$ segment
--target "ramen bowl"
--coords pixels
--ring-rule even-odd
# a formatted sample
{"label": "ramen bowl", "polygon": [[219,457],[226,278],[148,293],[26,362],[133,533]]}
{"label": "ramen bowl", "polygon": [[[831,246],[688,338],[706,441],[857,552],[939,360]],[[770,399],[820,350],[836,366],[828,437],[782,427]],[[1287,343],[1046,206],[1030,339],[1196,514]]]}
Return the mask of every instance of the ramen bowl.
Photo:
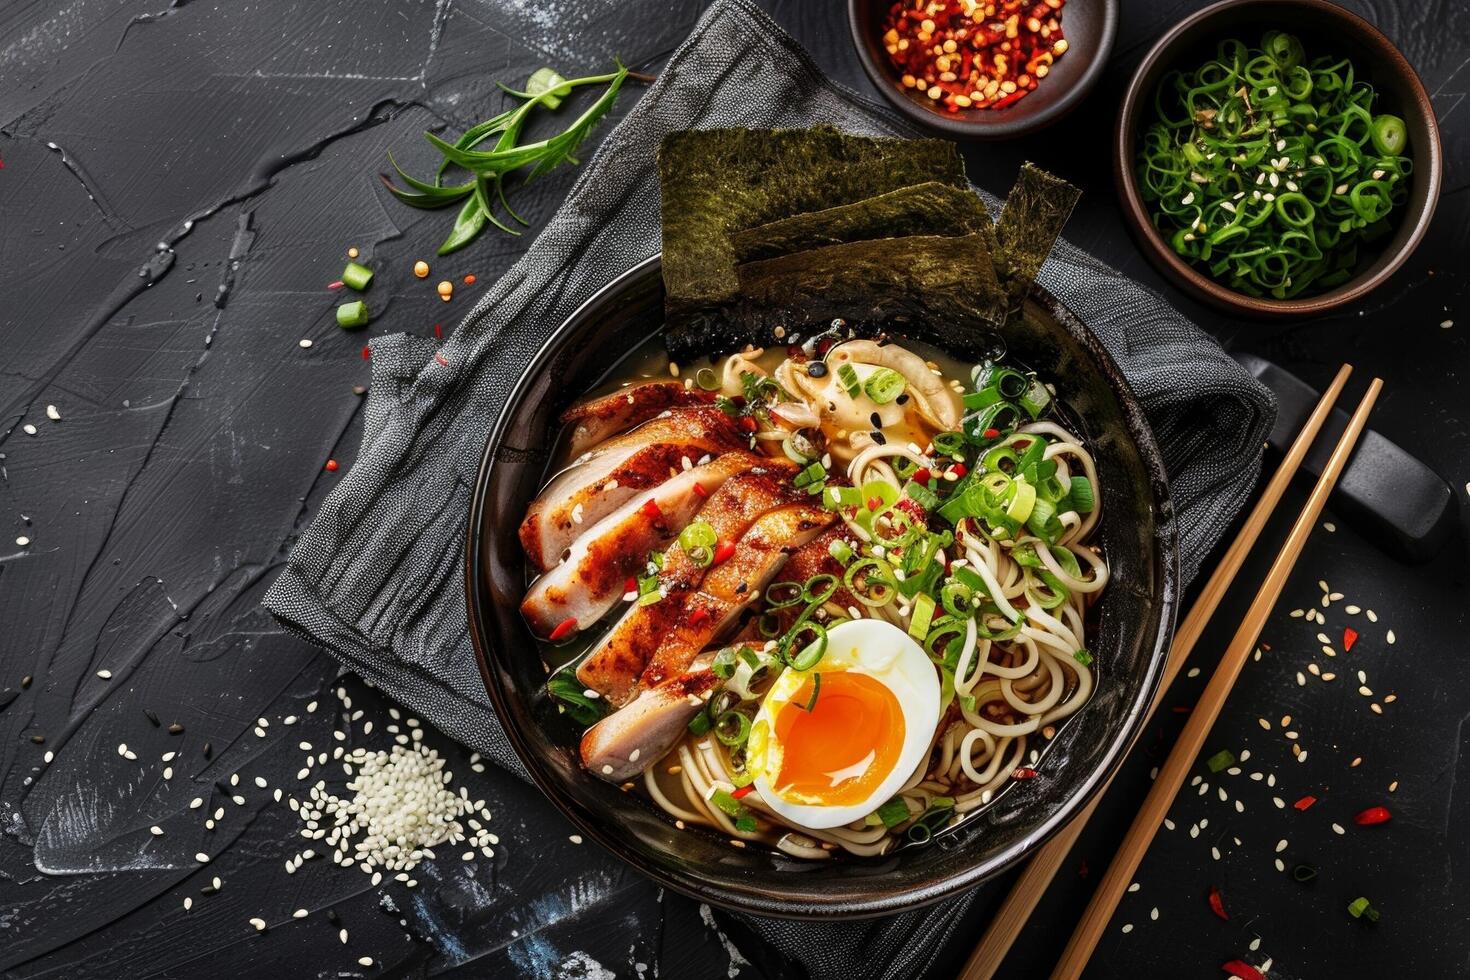
{"label": "ramen bowl", "polygon": [[[1100,541],[1113,577],[1089,614],[1097,688],[1086,705],[1045,744],[1037,778],[1011,781],[992,803],[922,847],[901,847],[881,857],[804,861],[762,847],[735,847],[722,834],[678,827],[646,799],[585,773],[576,751],[581,732],[545,692],[546,673],[537,644],[517,611],[529,578],[516,530],[527,507],[551,473],[561,410],[600,384],[627,371],[619,364],[661,331],[664,289],[656,256],[605,286],[552,333],[508,397],[488,439],[473,491],[466,550],[466,587],[470,633],[488,693],[513,749],[536,784],[583,833],[662,885],[705,902],[736,910],[794,918],[844,918],[890,914],[937,901],[977,884],[1019,860],[1069,821],[1106,782],[1138,735],[1164,663],[1178,596],[1175,523],[1161,457],[1140,407],[1115,363],[1078,317],[1038,286],[1001,337],[1016,359],[1046,373],[1097,460],[1101,524],[1094,541]],[[910,325],[903,336],[931,343],[922,325]]]}

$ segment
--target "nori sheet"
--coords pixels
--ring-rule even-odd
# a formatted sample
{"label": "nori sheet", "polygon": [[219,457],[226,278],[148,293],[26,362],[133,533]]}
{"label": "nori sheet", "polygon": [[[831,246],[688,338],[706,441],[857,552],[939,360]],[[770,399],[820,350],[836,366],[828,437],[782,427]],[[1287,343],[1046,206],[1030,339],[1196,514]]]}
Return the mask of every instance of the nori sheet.
{"label": "nori sheet", "polygon": [[967,188],[963,162],[953,142],[935,139],[917,140],[852,136],[824,126],[807,129],[775,130],[723,129],[678,131],[663,137],[658,156],[662,192],[663,270],[669,312],[692,311],[733,300],[739,285],[730,234],[775,220],[867,199],[902,187],[932,181]]}
{"label": "nori sheet", "polygon": [[997,273],[1007,290],[1009,309],[1019,308],[1082,193],[1073,186],[1026,161],[1021,167],[1016,181],[1007,197],[995,228]]}
{"label": "nori sheet", "polygon": [[901,188],[856,202],[822,210],[798,214],[734,233],[731,240],[737,263],[763,260],[826,246],[868,240],[921,235],[950,237],[991,232],[991,220],[983,201],[969,189],[933,181]]}
{"label": "nori sheet", "polygon": [[868,336],[922,322],[925,333],[951,352],[962,355],[990,337],[986,329],[998,324],[1005,310],[1006,294],[996,278],[987,235],[977,233],[960,236],[912,236],[844,243],[739,265],[740,298],[716,316],[695,318],[702,329],[668,337],[671,353],[684,360],[753,343],[759,345],[784,344],[826,329],[833,319],[843,318],[857,334]]}

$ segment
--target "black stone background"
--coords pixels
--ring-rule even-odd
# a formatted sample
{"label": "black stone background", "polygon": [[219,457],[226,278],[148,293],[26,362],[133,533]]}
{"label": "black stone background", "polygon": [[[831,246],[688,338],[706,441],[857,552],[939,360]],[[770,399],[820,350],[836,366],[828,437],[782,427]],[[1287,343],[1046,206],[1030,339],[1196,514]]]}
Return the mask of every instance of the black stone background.
{"label": "black stone background", "polygon": [[[502,842],[494,859],[426,861],[413,891],[317,860],[289,877],[282,862],[301,847],[293,815],[252,781],[296,787],[300,738],[330,746],[335,661],[277,628],[257,603],[295,537],[337,478],[324,461],[352,462],[359,435],[364,336],[338,330],[327,290],[351,244],[377,269],[370,333],[451,329],[478,289],[442,305],[431,289],[441,275],[496,277],[528,241],[489,233],[418,282],[408,269],[445,235],[447,214],[414,212],[388,199],[371,179],[391,147],[411,170],[429,166],[422,129],[460,129],[500,108],[495,78],[517,83],[544,62],[576,75],[600,69],[614,56],[655,69],[700,13],[698,0],[470,0],[280,3],[13,1],[0,8],[0,690],[36,678],[0,715],[0,968],[13,977],[391,976],[746,977],[797,975],[723,920],[568,839],[569,827],[535,791],[497,770],[473,774],[464,750],[429,736],[491,810]],[[1245,671],[1209,744],[1253,753],[1241,776],[1221,776],[1232,802],[1186,789],[1092,962],[1092,977],[1216,977],[1224,959],[1273,960],[1270,977],[1464,976],[1470,966],[1461,726],[1469,708],[1463,537],[1433,564],[1412,568],[1383,556],[1343,525],[1315,534],[1264,639],[1271,649]],[[1271,326],[1231,322],[1165,288],[1123,231],[1112,193],[1105,141],[1128,73],[1150,41],[1202,0],[1128,0],[1112,68],[1067,124],[1012,144],[967,150],[973,177],[1003,193],[1022,159],[1033,159],[1087,190],[1067,232],[1076,243],[1162,291],[1230,345],[1274,357],[1320,387],[1344,357],[1388,382],[1373,424],[1442,472],[1460,496],[1470,476],[1465,337],[1469,50],[1464,2],[1354,0],[1418,65],[1444,128],[1447,185],[1431,233],[1407,267],[1360,308],[1317,321]],[[1019,943],[1006,975],[1039,976],[1053,960],[1204,678],[1181,681]],[[768,1],[767,8],[838,78],[872,95],[849,46],[843,3]],[[1294,679],[1320,653],[1315,628],[1286,613],[1319,600],[1319,578],[1346,594],[1325,630],[1339,648],[1347,601],[1378,611],[1332,684]],[[348,744],[386,745],[387,701],[348,679],[357,719]],[[566,170],[516,196],[536,228],[551,214],[575,174]],[[988,888],[947,953],[956,969],[1005,889]],[[1273,869],[1278,839],[1286,862],[1322,865],[1310,888]],[[212,835],[185,803],[197,794],[229,811]],[[1350,816],[1383,801],[1396,813],[1389,826],[1357,829]],[[1376,927],[1349,919],[1344,906],[1361,893],[1383,911]],[[1374,717],[1352,675],[1399,699]],[[1289,712],[1309,761],[1294,763],[1278,720]],[[234,806],[211,784],[239,771],[245,806]],[[1210,885],[1222,887],[1232,919],[1219,922],[1205,902]],[[1200,646],[1206,670],[1230,633],[1221,625]],[[1305,814],[1270,804],[1311,792],[1323,800]],[[175,737],[149,724],[144,709],[187,729]],[[168,784],[158,756],[180,751]],[[225,879],[220,895],[199,894],[214,874]],[[273,722],[263,740],[251,732],[259,715]],[[327,909],[351,932],[344,947]],[[1274,791],[1248,773],[1276,773]]]}

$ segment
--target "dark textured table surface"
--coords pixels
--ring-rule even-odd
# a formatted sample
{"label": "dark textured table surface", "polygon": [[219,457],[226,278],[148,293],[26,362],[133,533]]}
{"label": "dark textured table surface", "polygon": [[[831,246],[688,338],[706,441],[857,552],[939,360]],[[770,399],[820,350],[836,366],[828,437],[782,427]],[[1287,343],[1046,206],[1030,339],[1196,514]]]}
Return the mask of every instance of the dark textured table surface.
{"label": "dark textured table surface", "polygon": [[[289,876],[282,864],[301,848],[296,817],[271,794],[299,787],[300,741],[387,746],[390,704],[270,621],[258,600],[334,477],[326,460],[352,461],[359,433],[362,338],[337,330],[328,283],[353,244],[381,270],[370,333],[450,329],[476,290],[445,306],[406,271],[443,236],[444,217],[397,206],[370,179],[392,147],[423,167],[422,129],[465,127],[501,106],[494,79],[517,82],[542,63],[580,74],[619,57],[654,70],[699,15],[698,0],[237,3],[58,0],[0,7],[0,691],[17,693],[0,712],[0,970],[13,977],[391,976],[758,977],[793,973],[704,907],[656,888],[588,845],[533,790],[431,734],[429,738],[491,812],[501,843],[492,859],[444,855],[419,867],[416,890],[316,860]],[[1095,956],[1089,977],[1217,977],[1223,960],[1270,961],[1269,976],[1466,975],[1470,968],[1461,724],[1470,711],[1463,534],[1434,563],[1410,567],[1385,556],[1328,513],[1210,740],[1247,761],[1183,793]],[[1021,159],[1032,158],[1088,191],[1067,232],[1077,244],[1163,291],[1232,347],[1268,355],[1320,386],[1345,356],[1388,382],[1373,424],[1441,472],[1461,497],[1470,478],[1466,338],[1470,49],[1465,2],[1356,0],[1418,66],[1444,129],[1447,186],[1429,237],[1405,269],[1361,307],[1326,319],[1267,327],[1226,321],[1163,287],[1120,227],[1103,148],[1124,81],[1146,45],[1199,0],[1128,0],[1111,70],[1067,126],[1016,143],[967,151],[974,179],[1002,193]],[[1034,977],[1052,962],[1205,676],[1182,679],[1020,941],[1006,974]],[[842,3],[769,2],[768,7],[830,73],[871,95],[850,50]],[[527,240],[489,234],[435,269],[488,282],[515,259]],[[956,968],[1004,893],[1004,881],[989,887],[948,954]],[[568,170],[519,199],[539,227],[575,176]],[[1341,594],[1320,627],[1288,613],[1321,605],[1320,579]],[[1357,828],[1351,815],[1383,802],[1396,814],[1387,827]],[[1349,918],[1344,907],[1361,893],[1383,912],[1375,927]],[[1322,867],[1309,887],[1276,870],[1276,860]],[[1196,654],[1206,673],[1229,633],[1217,628]],[[1212,884],[1223,890],[1232,918],[1215,919],[1205,899]],[[1351,654],[1340,649],[1345,625],[1361,631]],[[218,804],[227,810],[212,832],[201,821]],[[1307,793],[1321,801],[1304,813],[1289,804]]]}

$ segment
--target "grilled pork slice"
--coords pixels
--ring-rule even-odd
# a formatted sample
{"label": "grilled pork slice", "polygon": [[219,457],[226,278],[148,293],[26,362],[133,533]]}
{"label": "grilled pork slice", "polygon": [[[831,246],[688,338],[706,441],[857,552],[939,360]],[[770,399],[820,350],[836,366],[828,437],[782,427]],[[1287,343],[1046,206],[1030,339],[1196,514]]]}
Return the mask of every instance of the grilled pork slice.
{"label": "grilled pork slice", "polygon": [[576,537],[637,494],[662,483],[684,468],[709,455],[740,448],[747,444],[728,415],[713,407],[692,407],[673,410],[601,445],[556,476],[530,505],[519,532],[527,557],[540,572],[555,564]]}
{"label": "grilled pork slice", "polygon": [[521,604],[521,612],[536,636],[547,637],[561,626],[560,636],[596,623],[622,596],[626,580],[646,563],[649,553],[666,545],[689,521],[708,495],[731,477],[769,462],[764,458],[743,450],[720,455],[710,462],[681,472],[662,484],[631,499],[582,533],[573,543],[566,559],[535,580]]}
{"label": "grilled pork slice", "polygon": [[650,381],[626,387],[610,394],[578,403],[566,410],[561,417],[562,423],[573,426],[570,438],[570,449],[573,456],[578,456],[600,443],[672,408],[712,403],[714,394],[697,388],[686,388],[682,380]]}
{"label": "grilled pork slice", "polygon": [[[676,627],[685,614],[685,601],[706,575],[706,568],[693,562],[677,544],[667,551],[659,578],[662,600],[648,604],[634,604],[577,669],[578,681],[601,694],[614,706],[622,706],[634,695],[640,676],[661,639]],[[770,460],[760,468],[731,478],[710,497],[696,517],[710,525],[719,541],[738,541],[762,514],[794,501],[796,492],[789,483],[797,467],[783,460]]]}
{"label": "grilled pork slice", "polygon": [[702,706],[719,681],[710,669],[713,653],[707,653],[696,660],[685,674],[642,692],[631,702],[599,721],[585,732],[580,747],[583,765],[590,772],[613,783],[621,783],[638,775],[669,752],[684,734],[691,719]]}
{"label": "grilled pork slice", "polygon": [[792,554],[817,536],[833,522],[837,515],[813,502],[799,502],[768,512],[755,522],[737,544],[733,556],[706,574],[698,590],[685,602],[685,613],[663,637],[639,681],[643,688],[652,688],[686,671],[697,654],[728,629],[737,617],[759,596]]}
{"label": "grilled pork slice", "polygon": [[783,579],[804,583],[816,575],[829,574],[834,575],[839,584],[837,589],[830,601],[846,609],[851,606],[862,608],[850,591],[841,584],[845,571],[844,566],[831,556],[830,547],[833,541],[841,541],[856,549],[856,542],[844,524],[836,523],[793,554],[783,570]]}

